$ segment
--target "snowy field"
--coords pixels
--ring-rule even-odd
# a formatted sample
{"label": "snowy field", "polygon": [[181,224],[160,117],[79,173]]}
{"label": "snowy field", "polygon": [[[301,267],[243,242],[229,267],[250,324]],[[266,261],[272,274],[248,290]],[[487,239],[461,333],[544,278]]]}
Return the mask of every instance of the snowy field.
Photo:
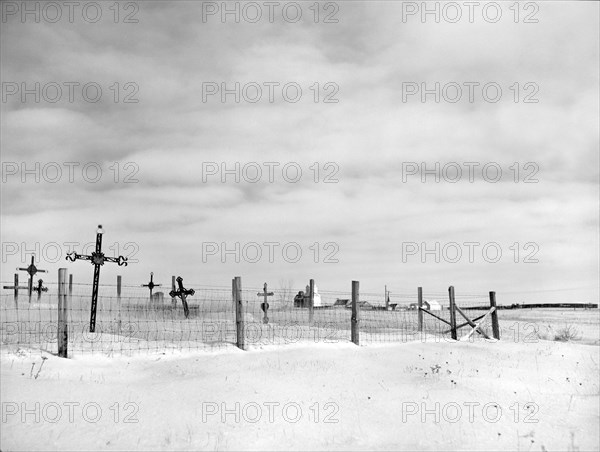
{"label": "snowy field", "polygon": [[552,340],[554,336],[567,328],[571,327],[575,335],[575,342],[586,344],[600,345],[600,311],[596,309],[568,309],[552,308],[550,309],[527,309],[505,310],[499,311],[500,325],[504,337],[512,339],[519,336],[521,341],[530,342],[537,340],[538,338]]}
{"label": "snowy field", "polygon": [[133,356],[80,355],[68,360],[26,349],[3,350],[1,365],[2,432],[0,450],[392,450],[466,450],[579,451],[599,449],[599,350],[598,346],[540,340],[536,342],[500,341],[457,342],[430,337],[425,341],[355,347],[352,343],[322,344],[309,343],[255,348],[245,352],[229,346],[220,350]]}

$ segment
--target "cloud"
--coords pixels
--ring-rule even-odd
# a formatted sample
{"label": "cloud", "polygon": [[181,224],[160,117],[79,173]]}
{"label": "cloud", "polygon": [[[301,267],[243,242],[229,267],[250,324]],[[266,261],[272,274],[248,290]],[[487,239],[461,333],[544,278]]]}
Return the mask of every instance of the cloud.
{"label": "cloud", "polygon": [[[339,3],[338,23],[323,23],[325,10],[314,24],[314,11],[304,7],[302,20],[291,24],[276,15],[275,23],[221,22],[218,15],[203,23],[201,2],[172,5],[160,2],[139,3],[138,24],[114,23],[107,9],[101,22],[22,23],[13,17],[2,27],[2,80],[31,88],[40,83],[41,102],[14,94],[2,103],[2,161],[19,166],[2,187],[2,241],[15,243],[90,241],[97,222],[105,225],[111,240],[137,243],[140,263],[128,267],[128,280],[146,278],[149,270],[165,275],[183,271],[187,279],[222,285],[238,273],[262,285],[264,278],[293,278],[299,283],[316,276],[322,289],[346,287],[351,279],[360,279],[367,289],[378,293],[383,284],[408,290],[422,283],[443,291],[450,283],[484,293],[491,288],[518,293],[597,284],[598,108],[598,5],[541,4],[537,24],[515,23],[507,6],[500,22],[421,23],[418,15],[403,23],[401,3]],[[481,258],[474,263],[403,261],[403,243],[467,242],[500,242],[505,259],[493,265]],[[275,263],[224,262],[219,258],[202,262],[202,243],[214,242],[231,246],[270,241],[301,244],[303,259],[293,264],[280,257]],[[460,102],[434,101],[434,95],[402,97],[407,81],[429,89],[455,82],[464,89]],[[420,182],[422,170],[434,168],[436,163],[464,168],[460,182]],[[510,247],[519,242],[521,262],[528,242],[539,244],[540,264],[515,263]],[[503,89],[498,103],[484,101],[481,88],[491,81]],[[285,100],[281,89],[287,83],[298,83],[303,93],[296,104]],[[502,179],[490,184],[480,169],[490,162],[503,168]],[[205,96],[207,83],[232,90],[239,83],[239,103],[234,94]],[[43,89],[51,82],[64,88],[59,102],[46,102]],[[86,100],[82,87],[91,82],[103,89],[97,103]],[[290,182],[282,169],[292,162],[303,170],[299,182]],[[259,166],[263,171],[260,182],[250,183],[242,171]],[[338,246],[339,263],[323,263],[331,242]],[[221,163],[230,171],[238,163],[241,181],[230,174],[221,183]],[[591,301],[599,295],[597,289],[567,293]],[[56,163],[64,172],[57,183],[48,182],[48,175]],[[467,180],[466,161],[479,163],[472,183]],[[465,82],[478,82],[473,103],[468,100]],[[66,162],[77,162],[73,182],[66,181]],[[204,181],[202,170],[214,162],[220,171]],[[258,85],[263,96],[255,103],[245,101]],[[40,165],[40,183],[31,172],[24,175],[19,170],[35,168]],[[414,161],[419,169],[408,177],[402,170]],[[69,82],[76,83],[73,103],[67,99]],[[2,280],[11,280],[11,266],[3,265]],[[96,166],[103,170],[98,181],[89,181]],[[269,84],[276,83],[273,102],[269,101]],[[537,177],[539,183],[522,183],[527,175]],[[274,161],[274,182],[266,180]],[[562,300],[566,293],[552,292],[555,300]],[[522,102],[528,95],[538,103]],[[91,163],[90,175],[81,171]]]}

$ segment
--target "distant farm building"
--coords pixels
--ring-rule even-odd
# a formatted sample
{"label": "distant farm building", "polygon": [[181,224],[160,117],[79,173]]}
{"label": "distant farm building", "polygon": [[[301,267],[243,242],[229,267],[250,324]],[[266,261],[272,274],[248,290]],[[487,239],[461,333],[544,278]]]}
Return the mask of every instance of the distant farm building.
{"label": "distant farm building", "polygon": [[[294,307],[308,308],[310,304],[310,287],[308,284],[306,287],[306,291],[299,291],[297,295],[295,296],[294,301]],[[314,288],[313,307],[318,308],[323,306],[322,300],[317,287],[315,284]]]}
{"label": "distant farm building", "polygon": [[[443,309],[441,304],[436,300],[423,300],[423,309],[433,311],[440,311]],[[409,309],[418,309],[418,303],[412,303],[409,305]]]}
{"label": "distant farm building", "polygon": [[423,304],[427,307],[425,308],[431,311],[438,311],[442,310],[442,307],[440,303],[436,300],[425,300],[424,299]]}

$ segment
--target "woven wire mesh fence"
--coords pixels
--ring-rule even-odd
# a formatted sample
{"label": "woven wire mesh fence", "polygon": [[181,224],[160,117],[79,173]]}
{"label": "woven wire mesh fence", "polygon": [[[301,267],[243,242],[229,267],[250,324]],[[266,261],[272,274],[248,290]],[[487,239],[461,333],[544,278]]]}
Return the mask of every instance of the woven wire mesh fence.
{"label": "woven wire mesh fence", "polygon": [[[180,298],[170,298],[167,288],[156,287],[152,299],[147,288],[123,285],[118,297],[115,285],[100,285],[99,290],[95,332],[89,332],[92,285],[75,283],[68,297],[68,344],[69,356],[91,353],[113,354],[160,353],[171,351],[208,350],[237,346],[236,308],[232,289],[227,287],[208,287],[185,283],[186,287],[195,287],[195,294],[187,297],[190,312],[186,319]],[[274,294],[267,298],[268,308],[266,312],[261,308],[264,301],[263,288],[242,288],[242,319],[244,323],[243,336],[246,347],[308,343],[338,343],[351,341],[351,291],[319,291],[321,303],[316,303],[311,315],[307,305],[297,304],[289,290],[268,290]],[[419,317],[416,292],[391,294],[387,302],[381,294],[360,293],[359,302],[360,344],[369,344],[418,340],[425,334],[449,338],[449,326],[433,316],[422,313],[422,330],[419,329]],[[17,299],[10,290],[4,290],[0,297],[0,342],[5,349],[14,350],[24,347],[57,354],[58,288],[56,284],[47,284],[48,290],[40,295],[34,293],[30,299],[26,290],[21,290]],[[489,311],[489,301],[482,295],[456,294],[456,304],[472,319]],[[449,321],[448,294],[424,292],[425,305],[432,314]],[[482,325],[484,330],[490,331],[489,318]],[[459,330],[459,337],[467,333],[467,328]],[[457,324],[463,323],[461,318],[457,313]]]}
{"label": "woven wire mesh fence", "polygon": [[[450,325],[449,293],[431,292],[424,290],[422,295],[424,312],[419,317],[418,300],[418,291],[404,292],[392,293],[386,299],[380,294],[360,293],[360,308],[360,344],[371,344],[393,342],[406,342],[418,340],[425,340],[450,338],[451,334]],[[490,309],[488,294],[455,294],[455,300],[456,304],[470,320],[480,319],[484,321],[478,326],[491,337],[491,317],[482,318]],[[467,324],[457,330],[457,338],[460,339],[469,333],[471,327]],[[456,316],[457,325],[465,324],[466,320],[457,311]],[[470,337],[477,339],[482,336],[477,334]]]}
{"label": "woven wire mesh fence", "polygon": [[262,308],[265,298],[261,295],[262,289],[257,290],[250,288],[242,290],[243,310],[245,326],[245,344],[250,345],[278,345],[303,342],[321,342],[326,343],[349,342],[350,338],[350,315],[349,311],[339,306],[335,306],[335,297],[350,297],[349,293],[335,292],[321,293],[322,303],[317,303],[312,312],[312,317],[307,303],[300,303],[287,299],[281,291],[273,291],[273,296],[267,298],[268,308],[266,314]]}
{"label": "woven wire mesh fence", "polygon": [[[210,349],[235,344],[236,337],[235,324],[235,314],[231,297],[231,291],[223,288],[205,288],[197,290],[193,297],[188,297],[189,315],[186,319],[180,298],[173,299],[159,290],[151,300],[148,289],[135,286],[122,286],[120,296],[115,295],[115,286],[100,286],[97,306],[95,331],[90,333],[91,285],[74,285],[67,302],[68,346],[70,355],[80,353],[123,353],[144,351],[157,352],[180,350]],[[29,347],[56,353],[57,349],[58,294],[56,285],[48,284],[48,291],[38,298],[35,293],[30,300],[26,293],[15,300],[14,295],[3,294],[0,300],[0,334],[2,345],[10,347]]]}

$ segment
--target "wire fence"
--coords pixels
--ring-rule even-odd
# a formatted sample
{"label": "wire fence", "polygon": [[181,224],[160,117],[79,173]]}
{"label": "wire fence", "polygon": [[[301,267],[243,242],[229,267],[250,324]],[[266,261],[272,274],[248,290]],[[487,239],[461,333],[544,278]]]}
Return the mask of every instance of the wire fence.
{"label": "wire fence", "polygon": [[[95,332],[89,332],[92,285],[87,284],[74,284],[68,298],[68,344],[69,356],[92,353],[112,354],[163,353],[170,351],[210,350],[236,346],[237,337],[235,305],[231,288],[188,285],[197,288],[193,296],[188,296],[189,314],[186,319],[180,298],[171,299],[165,287],[155,287],[154,296],[150,299],[148,289],[137,286],[122,286],[118,297],[114,285],[99,285]],[[321,306],[315,306],[311,322],[308,309],[294,303],[294,293],[288,290],[271,290],[266,315],[261,306],[264,300],[261,288],[243,288],[242,293],[245,344],[250,347],[281,346],[288,344],[307,342],[337,343],[351,341],[351,291],[319,291],[322,301]],[[57,284],[47,284],[48,291],[28,297],[27,290],[20,290],[16,299],[12,290],[4,289],[0,297],[0,341],[2,348],[14,351],[25,348],[57,353],[58,291]],[[422,329],[419,328],[419,313],[416,293],[390,294],[387,304],[383,294],[360,294],[359,307],[360,345],[414,341],[428,334],[442,339],[450,336],[449,326],[433,316],[422,313]],[[490,309],[487,295],[456,295],[457,304],[471,319],[484,314]],[[449,321],[448,294],[423,292],[424,306],[435,316]],[[490,332],[489,319],[481,327]],[[466,330],[459,330],[459,334],[466,334]]]}

